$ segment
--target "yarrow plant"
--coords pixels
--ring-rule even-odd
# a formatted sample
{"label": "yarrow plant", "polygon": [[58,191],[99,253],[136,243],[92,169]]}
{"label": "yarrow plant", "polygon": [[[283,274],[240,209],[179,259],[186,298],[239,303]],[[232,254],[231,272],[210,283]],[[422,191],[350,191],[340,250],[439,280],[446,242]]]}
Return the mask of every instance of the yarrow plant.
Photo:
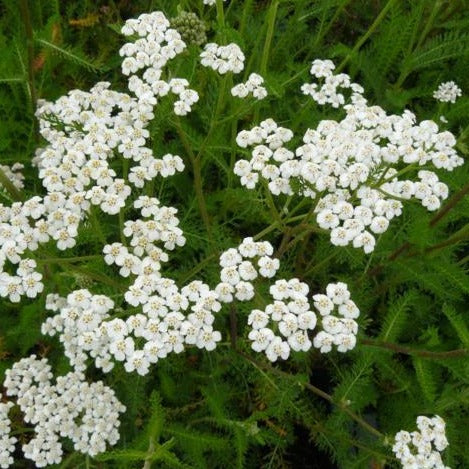
{"label": "yarrow plant", "polygon": [[393,451],[401,462],[404,469],[412,469],[416,468],[429,469],[448,469],[442,461],[440,453],[449,445],[445,433],[445,422],[441,417],[437,416],[430,418],[421,415],[417,419],[417,426],[419,431],[410,432],[402,430],[395,435],[395,443],[393,447]]}
{"label": "yarrow plant", "polygon": [[[0,266],[0,296],[4,301],[11,331],[0,335],[0,356],[7,358],[0,398],[0,468],[20,464],[17,448],[37,467],[60,464],[111,467],[225,467],[304,466],[304,455],[297,445],[299,428],[304,427],[317,446],[319,459],[327,452],[344,467],[447,468],[440,453],[449,445],[443,417],[417,417],[418,432],[399,431],[402,395],[409,399],[407,413],[441,409],[454,425],[460,408],[447,402],[455,388],[464,402],[462,365],[448,365],[448,387],[437,367],[467,355],[467,328],[458,309],[464,299],[448,290],[448,283],[469,292],[465,271],[437,261],[419,268],[415,259],[463,241],[467,230],[456,215],[450,221],[455,234],[429,234],[415,250],[406,237],[420,217],[427,233],[461,201],[469,188],[449,198],[461,167],[466,146],[450,131],[451,115],[441,130],[432,119],[419,120],[408,108],[389,112],[366,97],[373,87],[356,83],[342,69],[359,54],[360,42],[338,65],[327,59],[311,59],[302,47],[281,56],[272,46],[289,24],[309,28],[311,12],[298,3],[291,11],[275,0],[270,5],[199,0],[196,15],[171,4],[172,19],[162,11],[141,14],[118,25],[125,44],[119,46],[120,74],[112,78],[112,69],[106,69],[106,79],[84,89],[72,89],[54,100],[36,99],[35,76],[44,64],[31,55],[27,87],[38,126],[31,131],[32,162],[0,164]],[[446,82],[432,95],[437,101],[454,103],[463,94],[455,82]],[[83,64],[83,57],[38,34],[37,42]],[[97,18],[71,19],[68,24],[79,29],[106,22],[107,8],[102,8]],[[325,6],[314,53],[336,18]],[[257,13],[266,9],[264,40],[251,37]],[[415,57],[411,55],[393,88],[403,85]],[[448,331],[452,326],[464,348],[446,351],[443,344],[457,341]],[[288,60],[293,73],[284,78],[276,63]],[[448,450],[448,460],[454,465],[466,458]],[[389,264],[406,253],[411,261],[388,268]],[[445,323],[431,318],[432,309],[441,308]],[[31,44],[36,40],[27,17],[24,24]],[[294,61],[306,55],[310,63],[305,71]],[[10,343],[30,328],[24,345]],[[420,341],[416,347],[399,344],[397,340]],[[232,13],[240,32],[227,25]],[[4,334],[15,355],[3,349]],[[40,178],[37,186],[28,179],[33,171]],[[406,50],[415,55],[419,45],[412,43]],[[422,207],[434,216],[427,223]],[[311,78],[299,86],[308,69]],[[31,12],[22,4],[21,16]]]}
{"label": "yarrow plant", "polygon": [[[316,83],[303,85],[301,90],[320,105],[330,104],[334,107],[342,106],[347,115],[342,121],[322,120],[315,129],[308,128],[303,137],[303,144],[292,151],[285,145],[295,137],[290,129],[279,126],[273,119],[268,119],[249,131],[243,130],[237,135],[237,144],[242,148],[253,146],[250,160],[241,159],[236,162],[235,171],[243,185],[249,189],[254,189],[260,180],[265,180],[272,195],[285,194],[291,196],[296,192],[313,201],[319,227],[330,231],[330,241],[337,246],[352,245],[369,253],[375,249],[376,237],[387,230],[392,219],[401,215],[404,201],[414,198],[430,211],[435,211],[448,196],[448,186],[440,181],[437,174],[429,169],[420,169],[417,181],[398,177],[413,168],[425,167],[442,168],[450,171],[464,163],[455,150],[456,139],[449,131],[439,132],[438,127],[433,121],[424,121],[417,125],[415,115],[406,110],[401,116],[388,114],[378,106],[368,106],[361,86],[351,82],[347,74],[333,75],[334,65],[330,60],[314,60],[310,74],[324,82],[319,89]],[[351,92],[348,105],[342,89]],[[401,170],[394,167],[404,164]]]}

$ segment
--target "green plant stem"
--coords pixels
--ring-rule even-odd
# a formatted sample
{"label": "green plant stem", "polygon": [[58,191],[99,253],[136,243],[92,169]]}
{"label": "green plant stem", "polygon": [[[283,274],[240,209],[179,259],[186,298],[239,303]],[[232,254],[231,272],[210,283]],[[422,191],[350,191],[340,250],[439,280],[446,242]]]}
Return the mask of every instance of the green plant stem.
{"label": "green plant stem", "polygon": [[[317,47],[327,34],[337,20],[340,15],[345,8],[351,0],[344,0],[338,8],[337,7],[333,16],[329,22],[326,27],[323,27],[323,22],[322,20],[318,33],[315,38],[314,43],[311,49],[312,53],[316,53],[316,49]],[[309,58],[309,53],[308,56]]]}
{"label": "green plant stem", "polygon": [[268,205],[271,212],[272,217],[277,221],[280,226],[281,226],[285,225],[275,205],[275,203],[272,196],[270,191],[265,182],[264,187],[264,191],[266,195],[266,200]]}
{"label": "green plant stem", "polygon": [[469,355],[469,350],[465,349],[459,349],[439,352],[413,348],[398,344],[371,339],[360,339],[360,344],[362,345],[389,350],[398,353],[407,355],[418,356],[423,358],[436,359],[445,359],[460,358]]}
{"label": "green plant stem", "polygon": [[155,449],[155,445],[154,440],[151,436],[149,439],[149,444],[147,452],[148,455],[145,460],[144,464],[143,469],[151,469],[152,463],[152,456],[154,455]]}
{"label": "green plant stem", "polygon": [[[418,50],[422,45],[424,41],[431,29],[441,4],[439,1],[434,1],[432,10],[429,17],[427,22],[418,40],[414,50]],[[409,74],[409,69],[405,65],[405,60],[400,73],[394,85],[394,88],[399,89],[403,84]],[[412,53],[412,49],[408,51],[407,58]]]}
{"label": "green plant stem", "polygon": [[72,264],[67,267],[68,270],[74,271],[93,280],[100,282],[104,284],[112,286],[124,292],[126,288],[120,283],[109,277],[99,273],[90,271]]}
{"label": "green plant stem", "polygon": [[186,135],[182,128],[180,121],[176,120],[175,126],[184,148],[191,162],[194,179],[194,188],[199,209],[202,219],[203,220],[209,241],[212,245],[213,240],[210,220],[203,191],[203,186],[201,170],[200,153],[196,157],[186,137]]}
{"label": "green plant stem", "polygon": [[351,52],[350,51],[337,68],[335,72],[340,73],[351,58],[361,47],[369,38],[384,19],[386,15],[395,2],[397,0],[389,0],[385,6],[372,24],[366,32],[356,43],[353,48]]}
{"label": "green plant stem", "polygon": [[49,258],[37,259],[35,260],[39,263],[57,263],[78,262],[90,260],[101,259],[104,257],[101,255],[89,255],[87,256],[80,256],[65,258]]}
{"label": "green plant stem", "polygon": [[264,46],[261,59],[260,70],[260,75],[265,76],[267,69],[267,65],[269,58],[271,46],[274,30],[276,18],[279,2],[279,0],[274,0],[271,4],[268,11],[267,16],[267,28]]}
{"label": "green plant stem", "polygon": [[339,251],[340,250],[334,250],[330,255],[325,258],[320,262],[312,266],[313,261],[306,267],[303,276],[306,276],[316,271],[321,267],[326,264],[331,260],[338,255]]}
{"label": "green plant stem", "polygon": [[95,232],[103,246],[107,244],[107,241],[105,237],[101,228],[101,226],[97,217],[96,216],[95,212],[94,207],[90,207],[88,214],[89,219],[92,226]]}
{"label": "green plant stem", "polygon": [[223,32],[225,25],[224,11],[223,4],[223,0],[216,0],[216,3],[217,19],[218,26]]}
{"label": "green plant stem", "polygon": [[11,181],[6,175],[0,166],[0,186],[4,186],[3,187],[10,195],[15,201],[20,201],[24,199],[23,195],[14,185]]}
{"label": "green plant stem", "polygon": [[204,259],[203,260],[198,262],[196,266],[185,275],[181,281],[183,285],[196,274],[200,271],[208,264],[216,258],[218,257],[219,253],[212,253]]}
{"label": "green plant stem", "polygon": [[[437,251],[446,247],[451,246],[465,240],[469,239],[469,235],[468,231],[469,227],[469,223],[468,225],[466,225],[460,230],[452,236],[445,240],[441,242],[425,248],[423,252],[427,254]],[[421,251],[416,251],[409,253],[406,257],[411,258],[409,257],[414,257],[418,255],[421,255]]]}
{"label": "green plant stem", "polygon": [[[125,246],[127,246],[127,240],[124,234],[124,226],[125,220],[124,216],[125,206],[119,210],[118,218],[119,222],[119,232],[121,243]],[[127,184],[128,180],[129,162],[127,158],[123,158],[122,165],[123,174],[123,178]]]}
{"label": "green plant stem", "polygon": [[[332,396],[319,388],[307,382],[297,381],[297,384],[334,405],[340,410],[347,414],[347,415],[364,429],[379,439],[384,439],[384,434],[369,424],[357,414],[348,408],[348,406],[344,403],[335,401]],[[259,362],[243,352],[239,350],[236,352],[257,368],[265,371],[269,371],[280,376],[290,379],[297,379],[296,377],[273,367]]]}
{"label": "green plant stem", "polygon": [[241,21],[239,31],[241,37],[243,37],[246,26],[247,20],[253,1],[254,0],[245,0],[243,5],[243,9]]}
{"label": "green plant stem", "polygon": [[277,221],[276,221],[264,229],[260,232],[253,236],[254,241],[262,239],[266,234],[268,234],[278,228],[283,224],[290,223],[303,219],[306,215],[307,214],[302,214],[304,215],[300,215],[282,220],[281,222]]}
{"label": "green plant stem", "polygon": [[469,183],[465,184],[460,190],[451,197],[447,204],[441,208],[431,220],[429,225],[432,227],[434,226],[453,209],[458,202],[469,192]]}
{"label": "green plant stem", "polygon": [[388,182],[392,181],[392,180],[412,171],[417,168],[422,169],[424,169],[417,164],[418,163],[411,163],[393,175],[385,179],[380,178],[376,183],[370,186],[372,188],[377,188]]}
{"label": "green plant stem", "polygon": [[28,0],[20,0],[20,8],[22,20],[25,28],[27,49],[28,61],[28,88],[30,96],[31,102],[32,112],[34,116],[36,108],[37,95],[36,90],[34,72],[34,35],[32,26]]}

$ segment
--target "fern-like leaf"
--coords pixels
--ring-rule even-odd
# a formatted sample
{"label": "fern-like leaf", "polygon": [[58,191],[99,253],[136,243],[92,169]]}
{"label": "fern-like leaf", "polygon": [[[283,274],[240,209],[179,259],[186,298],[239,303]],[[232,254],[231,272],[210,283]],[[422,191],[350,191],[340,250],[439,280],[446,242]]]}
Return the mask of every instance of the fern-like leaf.
{"label": "fern-like leaf", "polygon": [[417,294],[415,290],[410,290],[399,298],[392,300],[387,313],[383,321],[383,324],[379,338],[385,341],[395,341],[405,325],[407,318],[407,316],[416,299]]}
{"label": "fern-like leaf", "polygon": [[105,67],[93,63],[91,59],[87,57],[81,52],[76,49],[69,46],[60,46],[42,38],[36,38],[36,42],[50,51],[63,57],[64,59],[93,72],[101,72],[105,70]]}
{"label": "fern-like leaf", "polygon": [[414,51],[404,63],[405,68],[410,71],[413,71],[432,66],[439,62],[468,55],[469,51],[469,34],[458,31],[444,33],[437,36],[431,40],[421,49]]}

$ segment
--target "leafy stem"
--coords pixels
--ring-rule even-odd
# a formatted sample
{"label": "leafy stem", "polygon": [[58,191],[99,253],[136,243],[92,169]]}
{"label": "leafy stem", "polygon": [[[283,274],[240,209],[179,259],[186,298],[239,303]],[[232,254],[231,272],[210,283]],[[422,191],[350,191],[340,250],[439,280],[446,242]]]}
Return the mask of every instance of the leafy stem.
{"label": "leafy stem", "polygon": [[310,383],[301,381],[295,376],[263,363],[259,362],[243,352],[237,349],[237,353],[239,354],[258,369],[270,372],[288,379],[292,379],[297,380],[297,384],[332,404],[345,413],[353,420],[365,430],[372,434],[379,439],[384,439],[385,435],[368,423],[357,414],[350,409],[345,402],[337,402],[332,396],[321,389],[315,386]]}
{"label": "leafy stem", "polygon": [[443,359],[460,358],[469,355],[469,349],[459,349],[447,351],[433,351],[413,348],[398,344],[365,338],[360,340],[361,345],[384,349],[398,353],[408,355],[418,356],[423,358],[436,359]]}

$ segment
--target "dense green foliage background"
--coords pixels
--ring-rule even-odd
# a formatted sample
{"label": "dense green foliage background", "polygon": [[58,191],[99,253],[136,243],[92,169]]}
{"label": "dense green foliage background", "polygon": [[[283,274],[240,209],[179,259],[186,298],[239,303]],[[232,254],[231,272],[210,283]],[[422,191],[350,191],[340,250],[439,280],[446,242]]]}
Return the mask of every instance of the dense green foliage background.
{"label": "dense green foliage background", "polygon": [[[286,362],[272,365],[252,352],[242,336],[248,307],[239,308],[237,327],[226,310],[218,319],[227,339],[211,354],[195,350],[162,360],[146,378],[129,375],[119,366],[104,378],[128,409],[122,420],[120,444],[94,461],[72,451],[59,467],[135,468],[144,467],[207,468],[388,468],[399,467],[388,444],[399,429],[414,429],[416,416],[438,414],[446,420],[449,445],[443,460],[452,468],[469,467],[466,425],[469,420],[469,334],[468,305],[469,164],[450,172],[437,171],[441,180],[450,186],[451,196],[435,216],[417,204],[407,203],[402,217],[383,235],[371,257],[356,249],[335,247],[309,223],[289,223],[280,197],[275,208],[286,220],[266,233],[282,263],[281,273],[306,281],[315,292],[331,281],[346,281],[361,312],[357,349],[347,354],[296,354]],[[341,112],[316,106],[298,90],[307,77],[311,60],[328,57],[365,87],[367,99],[391,113],[411,109],[420,120],[447,117],[447,128],[457,136],[459,155],[469,155],[469,6],[466,1],[405,0],[227,1],[222,18],[218,8],[203,6],[201,0],[29,1],[1,0],[0,11],[0,164],[23,163],[26,167],[25,195],[41,194],[41,186],[30,160],[39,144],[34,117],[34,97],[53,100],[75,88],[88,89],[97,81],[109,80],[115,89],[124,90],[118,51],[124,40],[118,31],[124,20],[157,9],[174,18],[181,10],[195,12],[205,21],[209,41],[238,43],[248,57],[244,76],[257,71],[265,77],[269,98],[247,105],[228,98],[232,78],[223,79],[197,65],[200,47],[192,45],[173,65],[175,71],[188,79],[201,96],[196,114],[176,120],[169,105],[159,106],[151,131],[154,152],[180,154],[187,164],[185,173],[145,188],[165,204],[177,206],[188,244],[172,254],[167,273],[181,284],[197,277],[214,284],[218,275],[218,253],[271,226],[274,220],[262,190],[245,191],[231,171],[237,155],[235,133],[268,117],[300,133],[325,118],[339,117]],[[41,298],[16,305],[1,300],[0,372],[30,352],[48,357],[59,374],[69,370],[59,342],[40,335],[40,325],[47,316],[44,296],[53,290],[65,295],[75,287],[115,296],[123,287],[103,260],[48,263],[46,289]],[[68,257],[101,253],[102,242],[86,224]],[[455,104],[439,104],[431,97],[440,82],[454,79],[464,92]],[[208,218],[203,221],[192,184],[197,171],[202,179]],[[100,225],[107,242],[115,240],[116,217],[104,216]],[[46,257],[57,258],[65,255],[51,247]],[[10,195],[3,190],[0,201],[10,203]],[[32,467],[19,459],[16,467]],[[101,379],[102,374],[89,372],[90,377]],[[200,151],[200,164],[191,164]]]}

